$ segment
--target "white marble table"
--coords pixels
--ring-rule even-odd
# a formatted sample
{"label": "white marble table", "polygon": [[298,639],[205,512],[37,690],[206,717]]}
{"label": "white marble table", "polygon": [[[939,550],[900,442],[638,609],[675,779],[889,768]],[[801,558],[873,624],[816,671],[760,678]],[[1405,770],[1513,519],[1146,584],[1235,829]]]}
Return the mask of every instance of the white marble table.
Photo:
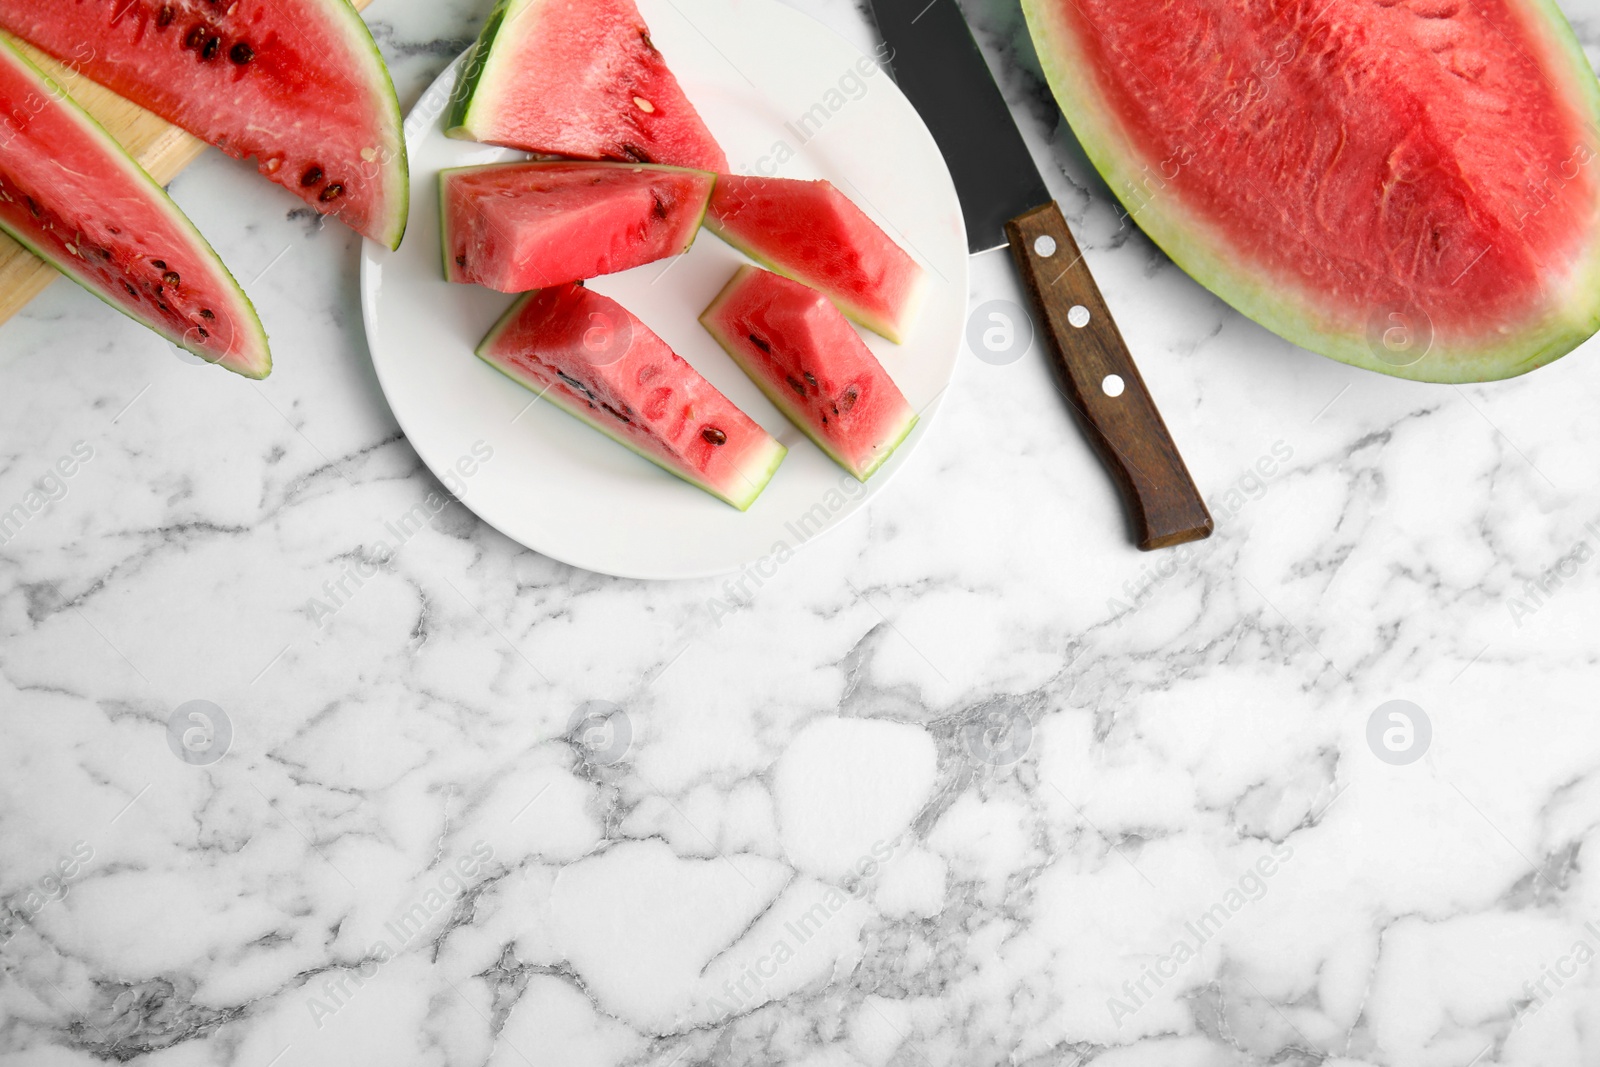
{"label": "white marble table", "polygon": [[[1288,347],[1213,299],[1125,224],[1061,127],[1012,12],[975,11],[1023,124],[1219,522],[1209,543],[1159,556],[1131,548],[1114,493],[1033,356],[1001,367],[966,354],[923,451],[873,506],[760,581],[647,584],[578,573],[510,543],[452,503],[381,568],[368,564],[385,522],[441,489],[401,436],[374,382],[357,306],[357,241],[213,152],[173,189],[249,287],[274,338],[277,371],[261,386],[179,360],[154,337],[62,283],[0,333],[0,509],[46,478],[46,498],[0,549],[0,1063],[44,1067],[116,1061],[165,1065],[1060,1064],[1592,1064],[1600,1062],[1600,874],[1600,728],[1595,723],[1600,617],[1600,351],[1593,345],[1527,378],[1486,387],[1425,387],[1358,371]],[[488,0],[380,0],[368,12],[408,105],[475,32]],[[1409,764],[1369,735],[1373,715],[1390,700],[1412,702]],[[976,260],[971,305],[1019,296],[1005,259]],[[864,49],[874,40],[852,5],[802,4]],[[1600,0],[1566,0],[1588,42],[1600,41]]]}

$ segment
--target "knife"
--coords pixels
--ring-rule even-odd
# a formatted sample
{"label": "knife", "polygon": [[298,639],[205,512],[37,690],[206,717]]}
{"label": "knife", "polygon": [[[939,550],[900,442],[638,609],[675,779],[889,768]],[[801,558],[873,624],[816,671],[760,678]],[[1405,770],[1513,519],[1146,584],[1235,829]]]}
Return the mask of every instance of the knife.
{"label": "knife", "polygon": [[1058,384],[1082,420],[1089,437],[1121,489],[1140,550],[1153,550],[1209,537],[1215,526],[1059,209],[1039,173],[956,0],[870,0],[895,81],[922,117],[949,166],[964,214],[970,253],[979,254],[1008,244],[1044,334]]}

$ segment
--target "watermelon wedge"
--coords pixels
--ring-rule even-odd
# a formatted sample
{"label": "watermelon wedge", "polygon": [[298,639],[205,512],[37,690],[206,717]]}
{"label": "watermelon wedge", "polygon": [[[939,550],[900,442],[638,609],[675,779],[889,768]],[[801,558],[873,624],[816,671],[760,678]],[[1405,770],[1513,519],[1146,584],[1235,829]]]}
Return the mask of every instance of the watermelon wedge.
{"label": "watermelon wedge", "polygon": [[1112,0],[1022,0],[1049,84],[1086,151],[1135,221],[1187,272],[1245,314],[1299,346],[1382,373],[1439,383],[1492,380],[1528,372],[1572,350],[1600,325],[1600,88],[1571,29],[1552,0],[1286,0],[1258,5],[1216,0],[1154,5]]}
{"label": "watermelon wedge", "polygon": [[896,343],[902,343],[910,331],[926,281],[925,271],[857,206],[828,182],[730,175],[720,175],[705,224],[719,237],[769,268],[823,292],[850,318]]}
{"label": "watermelon wedge", "polygon": [[99,297],[185,350],[250,378],[265,378],[272,367],[267,338],[253,307],[206,240],[167,195],[100,126],[4,39],[0,39],[0,227],[29,249]]}
{"label": "watermelon wedge", "polygon": [[748,509],[770,480],[787,451],[620,304],[581,285],[569,284],[529,293],[516,302],[482,342],[477,355],[498,370],[666,470],[743,511]]}
{"label": "watermelon wedge", "polygon": [[306,201],[313,208],[392,248],[398,247],[406,226],[409,191],[406,154],[398,103],[387,69],[365,24],[346,0],[25,0],[0,0],[0,27],[239,160],[254,157],[262,173]]}
{"label": "watermelon wedge", "polygon": [[778,408],[832,458],[863,483],[888,459],[919,419],[896,385],[839,310],[818,292],[802,284],[756,267],[742,266],[700,318],[703,325]]}
{"label": "watermelon wedge", "polygon": [[500,291],[519,293],[625,270],[687,251],[696,236],[716,178],[712,173],[681,168],[636,164],[566,162],[524,162],[453,169],[441,172],[442,233],[446,276],[452,282],[480,284]]}
{"label": "watermelon wedge", "polygon": [[468,59],[455,89],[448,134],[537,153],[588,159],[656,163],[720,172],[728,170],[726,157],[670,71],[632,0],[499,0]]}

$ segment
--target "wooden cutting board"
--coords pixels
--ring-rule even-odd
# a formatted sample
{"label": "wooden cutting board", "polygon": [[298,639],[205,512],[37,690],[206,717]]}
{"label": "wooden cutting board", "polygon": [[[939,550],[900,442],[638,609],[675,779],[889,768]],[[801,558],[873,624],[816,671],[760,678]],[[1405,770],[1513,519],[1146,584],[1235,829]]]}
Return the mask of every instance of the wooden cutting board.
{"label": "wooden cutting board", "polygon": [[[105,127],[159,184],[166,185],[206,149],[205,143],[59,63],[30,46],[18,44],[23,52],[69,93],[71,97]],[[0,324],[10,319],[60,275],[55,269],[0,232]],[[372,0],[352,0],[357,10],[366,7]]]}

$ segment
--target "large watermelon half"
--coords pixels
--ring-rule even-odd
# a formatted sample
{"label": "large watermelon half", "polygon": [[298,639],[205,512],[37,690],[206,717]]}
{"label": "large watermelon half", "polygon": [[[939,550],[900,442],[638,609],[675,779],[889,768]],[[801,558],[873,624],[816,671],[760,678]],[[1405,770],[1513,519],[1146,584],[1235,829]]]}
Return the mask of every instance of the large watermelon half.
{"label": "large watermelon half", "polygon": [[728,170],[726,157],[671,73],[632,0],[498,0],[457,82],[448,134],[534,152],[587,159],[666,164],[721,173]]}
{"label": "large watermelon half", "polygon": [[0,0],[0,26],[96,81],[237,158],[255,158],[262,173],[299,196],[320,213],[334,215],[354,229],[392,248],[399,246],[407,221],[409,186],[399,107],[387,69],[363,20],[347,0]]}
{"label": "large watermelon half", "polygon": [[1139,225],[1185,270],[1244,313],[1298,345],[1342,361],[1421,381],[1460,382],[1513,377],[1560,357],[1600,329],[1600,89],[1570,29],[1553,0],[1212,0],[1167,4],[1106,0],[1022,0],[1045,73],[1086,152]]}
{"label": "large watermelon half", "polygon": [[266,336],[253,307],[211,247],[167,195],[108,134],[11,45],[0,38],[0,228],[102,299],[188,351],[248,377],[264,378],[272,368]]}

